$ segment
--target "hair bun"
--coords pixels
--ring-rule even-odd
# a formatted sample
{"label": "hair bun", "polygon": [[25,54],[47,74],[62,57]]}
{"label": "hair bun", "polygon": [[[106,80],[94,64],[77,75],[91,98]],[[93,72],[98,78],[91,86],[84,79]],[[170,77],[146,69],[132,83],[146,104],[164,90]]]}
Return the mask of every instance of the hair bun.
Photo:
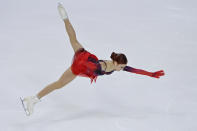
{"label": "hair bun", "polygon": [[111,57],[112,61],[113,60],[116,58],[117,54],[114,52],[112,52]]}
{"label": "hair bun", "polygon": [[118,53],[112,52],[110,58],[114,61],[115,61],[119,64],[127,64],[127,59],[125,55],[121,53]]}

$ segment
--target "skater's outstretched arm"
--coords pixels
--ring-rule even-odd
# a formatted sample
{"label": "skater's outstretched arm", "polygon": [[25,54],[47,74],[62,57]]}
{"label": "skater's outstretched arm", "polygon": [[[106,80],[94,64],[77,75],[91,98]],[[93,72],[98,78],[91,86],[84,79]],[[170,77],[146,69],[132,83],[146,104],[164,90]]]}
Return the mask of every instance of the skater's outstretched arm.
{"label": "skater's outstretched arm", "polygon": [[161,78],[159,77],[164,75],[164,71],[162,70],[155,72],[149,72],[141,69],[137,69],[129,66],[125,66],[123,70],[126,71],[138,74],[150,76],[150,77]]}
{"label": "skater's outstretched arm", "polygon": [[76,37],[76,34],[74,29],[72,25],[73,24],[71,24],[66,11],[62,4],[59,3],[58,5],[58,9],[59,13],[65,24],[66,30],[68,34],[70,41],[70,42],[72,46],[74,51],[76,52],[79,48],[83,48],[83,47],[78,41]]}

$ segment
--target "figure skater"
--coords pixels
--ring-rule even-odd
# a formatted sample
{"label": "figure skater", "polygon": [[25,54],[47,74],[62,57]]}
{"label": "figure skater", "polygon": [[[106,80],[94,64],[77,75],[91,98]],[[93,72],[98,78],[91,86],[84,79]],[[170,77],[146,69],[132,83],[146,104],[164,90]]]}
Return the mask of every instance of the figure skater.
{"label": "figure skater", "polygon": [[99,60],[96,56],[85,49],[78,41],[76,37],[76,34],[71,24],[66,11],[65,10],[62,4],[59,3],[57,7],[60,15],[65,24],[65,27],[69,37],[71,45],[74,51],[74,55],[72,59],[72,63],[70,67],[66,70],[58,80],[50,84],[43,89],[34,96],[29,96],[22,99],[23,104],[27,115],[31,115],[33,113],[33,109],[35,104],[41,101],[40,99],[44,96],[57,89],[60,89],[76,78],[77,76],[86,77],[90,78],[92,85],[93,79],[96,83],[97,76],[104,75],[104,74],[109,75],[113,73],[115,71],[119,71],[121,70],[133,73],[150,76],[150,77],[159,78],[164,75],[164,71],[162,70],[154,72],[149,72],[144,70],[138,69],[128,66],[127,65],[127,59],[125,55],[121,53],[117,53],[113,52],[112,53],[110,57],[113,60]]}

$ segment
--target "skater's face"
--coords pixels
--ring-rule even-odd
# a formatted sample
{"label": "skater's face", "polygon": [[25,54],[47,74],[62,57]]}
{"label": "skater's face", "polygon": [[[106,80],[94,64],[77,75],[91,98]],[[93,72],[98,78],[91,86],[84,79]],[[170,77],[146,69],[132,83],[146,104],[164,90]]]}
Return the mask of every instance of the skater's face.
{"label": "skater's face", "polygon": [[118,71],[122,70],[127,64],[118,64],[116,61],[115,64],[115,70]]}

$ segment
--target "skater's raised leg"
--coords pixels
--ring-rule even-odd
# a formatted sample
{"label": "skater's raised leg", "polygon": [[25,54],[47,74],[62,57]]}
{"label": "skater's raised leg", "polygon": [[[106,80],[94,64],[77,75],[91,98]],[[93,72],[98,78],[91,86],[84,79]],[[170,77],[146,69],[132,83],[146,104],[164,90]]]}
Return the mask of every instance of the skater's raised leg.
{"label": "skater's raised leg", "polygon": [[71,44],[74,51],[75,53],[79,48],[83,48],[83,47],[78,41],[76,37],[76,34],[74,29],[70,22],[67,14],[63,6],[63,4],[62,6],[59,2],[58,9],[59,13],[65,24],[66,30],[68,34],[70,41]]}
{"label": "skater's raised leg", "polygon": [[76,34],[73,28],[73,27],[70,22],[69,19],[65,19],[64,21],[66,29],[67,32],[69,36],[70,42],[75,53],[79,48],[84,48],[78,41],[76,37]]}

